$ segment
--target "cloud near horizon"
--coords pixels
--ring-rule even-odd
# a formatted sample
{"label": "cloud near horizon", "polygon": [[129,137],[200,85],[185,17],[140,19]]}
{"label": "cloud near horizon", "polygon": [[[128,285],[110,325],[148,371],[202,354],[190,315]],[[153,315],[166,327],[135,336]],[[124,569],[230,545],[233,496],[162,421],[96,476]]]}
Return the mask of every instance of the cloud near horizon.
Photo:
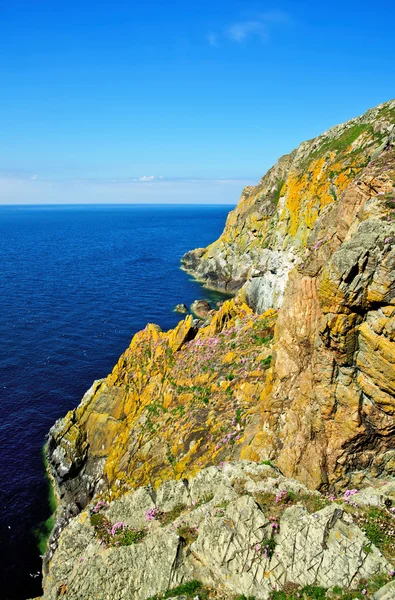
{"label": "cloud near horizon", "polygon": [[236,204],[244,187],[257,182],[246,179],[167,179],[151,176],[146,176],[136,179],[102,180],[43,180],[32,175],[28,177],[22,177],[0,174],[0,205],[72,204],[131,204],[135,203],[160,204]]}

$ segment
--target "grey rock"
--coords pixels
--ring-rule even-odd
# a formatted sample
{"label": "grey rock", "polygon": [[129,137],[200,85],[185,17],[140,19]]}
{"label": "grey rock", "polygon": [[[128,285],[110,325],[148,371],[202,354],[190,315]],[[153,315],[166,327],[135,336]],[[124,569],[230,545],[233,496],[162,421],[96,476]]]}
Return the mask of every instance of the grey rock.
{"label": "grey rock", "polygon": [[283,302],[284,294],[287,281],[290,270],[297,264],[298,260],[296,256],[290,251],[286,252],[267,249],[261,250],[261,258],[259,263],[255,267],[252,278],[245,283],[243,290],[245,291],[247,303],[256,313],[261,314],[272,307],[276,309],[280,308]]}
{"label": "grey rock", "polygon": [[186,505],[191,503],[190,493],[189,491],[188,482],[183,480],[179,480],[177,481],[169,481],[164,483],[157,492],[156,499],[156,504],[163,510],[167,512],[180,505]]}
{"label": "grey rock", "polygon": [[[300,504],[289,507],[284,512],[279,523],[279,534],[270,517],[270,505],[259,505],[251,494],[261,491],[276,494],[284,490],[291,490],[303,495],[310,493],[302,484],[277,474],[275,468],[245,460],[206,468],[188,481],[183,480],[165,482],[156,492],[149,486],[137,489],[112,502],[102,511],[111,522],[123,521],[135,529],[146,529],[147,535],[141,542],[128,546],[103,548],[99,543],[86,511],[71,520],[60,533],[58,547],[54,550],[44,582],[44,600],[55,600],[60,593],[68,600],[113,599],[143,600],[194,579],[230,595],[242,594],[266,600],[274,589],[281,589],[288,582],[309,585],[355,587],[362,578],[368,579],[379,572],[388,573],[393,567],[366,537],[339,504],[332,504],[312,515]],[[164,525],[160,520],[146,521],[145,512],[155,506],[167,513],[177,506],[183,507],[179,516],[171,523]],[[183,530],[192,528],[196,539],[188,545]],[[275,547],[266,557],[263,549],[273,539]],[[388,600],[391,596],[382,595],[376,600]],[[386,491],[392,492],[391,483]]]}
{"label": "grey rock", "polygon": [[392,498],[389,494],[387,494],[385,489],[381,488],[368,487],[360,491],[352,497],[352,501],[359,505],[372,506],[380,506],[378,507],[386,506],[389,502],[389,506],[393,505],[392,504],[392,499],[394,499],[395,494],[392,494]]}
{"label": "grey rock", "polygon": [[142,529],[147,523],[145,515],[148,510],[156,506],[156,498],[155,494],[149,486],[138,488],[136,491],[127,493],[123,497],[116,501],[111,503],[109,507],[104,511],[107,517],[113,522],[120,521],[124,522],[129,526],[135,529]]}
{"label": "grey rock", "polygon": [[[286,510],[281,520],[280,532],[278,538],[278,559],[285,567],[288,580],[303,585],[320,585],[328,588],[337,585],[344,587],[352,587],[357,575],[358,579],[371,577],[379,571],[388,572],[391,567],[390,563],[383,557],[377,548],[372,545],[363,533],[344,512],[338,505],[333,504],[310,516],[303,507],[295,506]],[[368,553],[363,549],[369,546]]]}
{"label": "grey rock", "polygon": [[372,596],[372,600],[394,600],[395,596],[395,581],[391,581],[381,588]]}

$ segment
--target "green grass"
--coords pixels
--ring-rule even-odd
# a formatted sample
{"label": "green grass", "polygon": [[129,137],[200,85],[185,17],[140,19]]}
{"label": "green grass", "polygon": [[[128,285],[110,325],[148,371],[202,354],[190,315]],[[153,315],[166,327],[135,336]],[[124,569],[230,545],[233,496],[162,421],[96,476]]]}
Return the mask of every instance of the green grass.
{"label": "green grass", "polygon": [[269,336],[260,336],[256,334],[253,335],[254,339],[257,343],[262,345],[266,345],[272,341],[274,337],[274,335],[272,334],[267,335]]}
{"label": "green grass", "polygon": [[262,554],[264,550],[266,550],[267,556],[269,559],[273,557],[275,550],[277,542],[276,542],[275,538],[271,537],[272,538],[264,538],[261,543],[262,549]]}
{"label": "green grass", "polygon": [[178,505],[177,505],[171,510],[163,514],[163,517],[161,517],[160,522],[164,525],[166,525],[173,522],[174,520],[180,516],[180,514],[186,510],[186,505],[180,504]]}
{"label": "green grass", "polygon": [[302,588],[293,584],[287,586],[294,588],[288,592],[285,588],[283,591],[276,591],[272,592],[270,596],[270,600],[326,600],[327,596],[327,591],[325,588],[318,586],[312,586],[308,585]]}
{"label": "green grass", "polygon": [[120,546],[126,546],[138,543],[140,541],[145,537],[145,531],[142,530],[138,531],[129,529],[125,529],[123,533],[119,535],[118,541]]}
{"label": "green grass", "polygon": [[[338,160],[339,156],[345,152],[363,133],[368,132],[370,135],[371,144],[380,144],[380,133],[375,134],[374,130],[371,124],[365,123],[353,125],[341,134],[331,139],[329,138],[323,140],[318,148],[313,151],[306,157],[301,165],[301,169],[304,173],[313,161],[322,157],[331,152],[336,152],[336,160]],[[348,153],[355,157],[363,152],[363,148],[356,148]],[[332,176],[335,174],[331,171]]]}
{"label": "green grass", "polygon": [[330,591],[320,586],[314,586],[308,585],[303,587],[291,583],[285,584],[284,589],[272,592],[270,596],[270,600],[365,600],[371,598],[373,594],[391,580],[390,576],[381,574],[372,577],[370,581],[362,580],[358,585],[357,589],[350,590],[349,588],[343,588],[337,584]]}
{"label": "green grass", "polygon": [[370,507],[366,509],[360,508],[354,512],[351,507],[347,510],[352,514],[354,520],[364,532],[369,541],[376,546],[389,558],[393,560],[395,557],[395,533],[394,517],[386,509],[377,507]]}
{"label": "green grass", "polygon": [[271,200],[273,204],[277,205],[279,201],[281,195],[281,191],[285,181],[284,179],[279,179],[277,183],[276,188],[272,196],[271,195]]}
{"label": "green grass", "polygon": [[192,580],[176,587],[168,590],[162,594],[159,594],[146,599],[149,600],[162,600],[173,597],[178,596],[184,595],[190,598],[194,596],[198,591],[200,599],[205,597],[203,585],[198,580]]}
{"label": "green grass", "polygon": [[127,546],[138,543],[145,537],[147,533],[145,529],[137,530],[127,527],[123,529],[118,529],[113,536],[109,532],[112,527],[112,523],[108,520],[106,516],[99,512],[100,513],[94,513],[90,515],[90,524],[94,529],[95,535],[102,544],[107,548],[121,546]]}
{"label": "green grass", "polygon": [[311,161],[321,157],[325,154],[333,151],[337,153],[337,154],[342,152],[355,142],[361,135],[367,131],[372,134],[374,134],[373,127],[369,124],[355,124],[347,129],[344,133],[325,142],[314,152],[310,154],[309,158]]}
{"label": "green grass", "polygon": [[270,355],[260,361],[262,366],[266,368],[269,368],[271,364],[272,358],[272,356]]}
{"label": "green grass", "polygon": [[308,586],[303,587],[301,591],[301,593],[314,600],[325,600],[326,596],[326,589],[322,587],[318,586],[314,586],[306,585]]}

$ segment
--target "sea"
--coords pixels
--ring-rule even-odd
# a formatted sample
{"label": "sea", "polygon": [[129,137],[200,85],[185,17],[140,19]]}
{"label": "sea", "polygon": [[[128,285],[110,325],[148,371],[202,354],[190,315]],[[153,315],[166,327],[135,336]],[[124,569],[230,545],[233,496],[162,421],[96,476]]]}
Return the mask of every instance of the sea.
{"label": "sea", "polygon": [[0,549],[1,599],[6,600],[24,600],[40,595],[42,538],[46,522],[51,514],[51,504],[42,451],[48,431],[55,421],[76,406],[93,381],[109,373],[135,333],[149,322],[157,323],[164,330],[174,327],[182,316],[174,312],[175,305],[203,298],[214,304],[225,297],[221,294],[207,290],[180,269],[180,259],[185,252],[196,247],[204,247],[219,237],[232,206],[218,205],[87,205],[71,206],[0,206]]}

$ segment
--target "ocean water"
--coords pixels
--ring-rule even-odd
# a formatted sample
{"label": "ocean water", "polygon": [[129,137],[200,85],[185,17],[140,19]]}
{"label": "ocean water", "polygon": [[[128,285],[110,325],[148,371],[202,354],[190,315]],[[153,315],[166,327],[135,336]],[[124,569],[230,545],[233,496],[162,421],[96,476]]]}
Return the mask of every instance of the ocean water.
{"label": "ocean water", "polygon": [[133,206],[0,207],[0,390],[1,406],[0,429],[0,548],[1,598],[10,600],[34,597],[41,592],[41,565],[35,531],[50,515],[48,489],[42,457],[42,448],[47,432],[54,422],[77,404],[93,380],[107,375],[136,332],[148,322],[156,322],[164,329],[172,328],[182,317],[172,311],[179,301],[189,305],[194,299],[205,298],[211,302],[219,301],[221,295],[204,289],[179,268],[181,255],[190,249],[205,246],[220,235],[230,206]]}

